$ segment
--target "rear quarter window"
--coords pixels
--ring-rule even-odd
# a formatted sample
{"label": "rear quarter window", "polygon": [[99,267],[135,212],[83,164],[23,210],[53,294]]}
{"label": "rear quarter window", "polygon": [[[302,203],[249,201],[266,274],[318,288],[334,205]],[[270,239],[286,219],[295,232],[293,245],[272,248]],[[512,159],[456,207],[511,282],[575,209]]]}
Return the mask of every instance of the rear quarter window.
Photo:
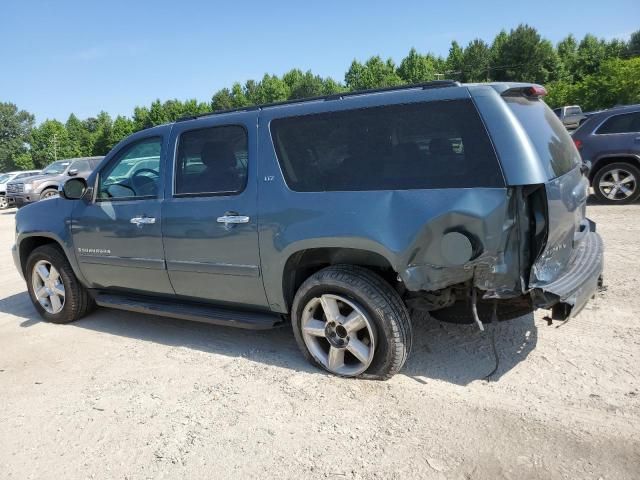
{"label": "rear quarter window", "polygon": [[525,97],[515,96],[505,98],[506,102],[523,127],[531,141],[537,153],[540,160],[544,165],[550,178],[555,178],[567,173],[580,164],[580,156],[568,132],[562,123],[548,106],[542,100],[532,100]]}
{"label": "rear quarter window", "polygon": [[631,133],[635,133],[640,132],[640,111],[631,113],[616,115],[609,118],[597,129],[596,134],[608,134]]}
{"label": "rear quarter window", "polygon": [[480,118],[472,102],[467,99],[394,105],[282,118],[271,121],[271,133],[277,156],[288,186],[294,191],[389,190],[484,187],[503,187],[504,182],[497,158]]}

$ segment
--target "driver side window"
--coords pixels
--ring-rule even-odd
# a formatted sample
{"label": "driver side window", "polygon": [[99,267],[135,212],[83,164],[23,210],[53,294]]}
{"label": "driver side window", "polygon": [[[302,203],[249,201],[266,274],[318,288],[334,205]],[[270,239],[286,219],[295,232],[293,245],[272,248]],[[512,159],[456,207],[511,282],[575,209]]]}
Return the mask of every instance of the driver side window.
{"label": "driver side window", "polygon": [[156,198],[159,190],[160,171],[161,137],[153,137],[142,140],[127,147],[114,158],[100,173],[99,177],[97,198],[103,200]]}

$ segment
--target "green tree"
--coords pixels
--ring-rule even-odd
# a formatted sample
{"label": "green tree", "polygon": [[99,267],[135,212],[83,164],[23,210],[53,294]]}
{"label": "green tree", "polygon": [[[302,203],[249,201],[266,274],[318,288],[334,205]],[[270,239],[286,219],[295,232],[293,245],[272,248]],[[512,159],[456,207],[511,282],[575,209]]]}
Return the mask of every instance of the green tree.
{"label": "green tree", "polygon": [[573,72],[574,72],[577,59],[577,54],[578,44],[574,36],[571,33],[557,44],[557,51],[559,59],[563,67],[564,78],[569,81],[573,81]]}
{"label": "green tree", "polygon": [[491,63],[493,68],[499,68],[502,66],[502,62],[504,58],[504,52],[503,54],[504,47],[508,40],[509,36],[505,30],[501,30],[496,36],[493,41],[490,48],[491,52]]}
{"label": "green tree", "polygon": [[11,170],[17,168],[20,156],[27,152],[27,145],[34,122],[34,116],[23,110],[19,110],[15,104],[0,102],[0,170]]}
{"label": "green tree", "polygon": [[111,129],[111,133],[108,144],[108,149],[111,150],[115,145],[135,131],[135,125],[134,121],[126,117],[118,115],[114,121]]}
{"label": "green tree", "polygon": [[94,139],[93,146],[91,154],[95,156],[107,154],[110,148],[112,131],[112,119],[106,112],[101,111],[96,118],[96,124],[95,131],[93,135]]}
{"label": "green tree", "polygon": [[395,65],[391,59],[384,61],[378,55],[370,58],[363,64],[354,60],[345,75],[345,83],[350,90],[361,90],[399,85],[404,83],[396,71]]}
{"label": "green tree", "polygon": [[261,104],[272,103],[286,100],[289,96],[290,92],[288,87],[284,80],[274,75],[265,74],[260,82],[258,83],[253,96],[255,104]]}
{"label": "green tree", "polygon": [[30,170],[35,168],[30,152],[22,152],[15,157],[14,162],[15,168],[19,170]]}
{"label": "green tree", "polygon": [[93,150],[94,137],[93,133],[89,131],[86,124],[78,119],[75,114],[72,113],[68,118],[65,127],[67,131],[72,148],[74,152],[74,156],[90,156]]}
{"label": "green tree", "polygon": [[561,66],[557,53],[550,42],[541,38],[536,29],[522,23],[516,29],[512,29],[498,50],[498,57],[494,58],[495,64],[492,69],[492,76],[495,80],[506,81],[516,81],[544,83],[558,79],[561,75]]}
{"label": "green tree", "polygon": [[462,62],[462,80],[466,82],[477,82],[486,81],[490,78],[489,69],[491,61],[491,51],[487,43],[480,39],[475,39],[468,44],[463,53]]}
{"label": "green tree", "polygon": [[457,79],[461,79],[464,59],[464,52],[461,46],[454,39],[451,44],[446,62],[447,71],[447,75]]}
{"label": "green tree", "polygon": [[640,56],[640,29],[631,34],[626,49],[625,56],[629,58],[634,57]]}
{"label": "green tree", "polygon": [[30,151],[34,166],[40,168],[44,167],[53,161],[68,158],[72,158],[76,156],[75,146],[70,139],[64,124],[56,120],[46,120],[37,127],[33,128],[30,141],[31,147]]}
{"label": "green tree", "polygon": [[577,50],[577,56],[574,68],[574,79],[580,81],[588,75],[592,75],[598,71],[602,63],[606,60],[607,52],[606,43],[602,40],[600,40],[591,34],[587,34],[580,43]]}
{"label": "green tree", "polygon": [[436,78],[436,72],[434,58],[430,55],[422,55],[417,52],[415,48],[412,48],[409,53],[401,62],[397,72],[400,78],[405,82],[410,84],[430,81]]}

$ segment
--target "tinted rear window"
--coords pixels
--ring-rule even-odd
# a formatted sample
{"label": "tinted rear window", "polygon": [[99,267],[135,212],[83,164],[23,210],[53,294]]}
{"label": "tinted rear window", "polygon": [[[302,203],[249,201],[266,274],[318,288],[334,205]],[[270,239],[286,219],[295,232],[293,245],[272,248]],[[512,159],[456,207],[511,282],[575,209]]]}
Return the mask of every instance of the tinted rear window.
{"label": "tinted rear window", "polygon": [[640,132],[640,112],[631,113],[612,116],[601,125],[595,133],[598,134],[634,133]]}
{"label": "tinted rear window", "polygon": [[474,105],[469,100],[456,100],[386,106],[275,119],[271,123],[271,132],[277,155],[288,186],[295,191],[386,190],[480,187],[496,187],[505,186],[495,153]]}
{"label": "tinted rear window", "polygon": [[534,146],[539,157],[547,169],[550,178],[558,177],[570,171],[580,163],[580,155],[575,147],[571,137],[562,123],[548,106],[540,100],[530,100],[524,97],[505,97],[505,100],[525,130]]}

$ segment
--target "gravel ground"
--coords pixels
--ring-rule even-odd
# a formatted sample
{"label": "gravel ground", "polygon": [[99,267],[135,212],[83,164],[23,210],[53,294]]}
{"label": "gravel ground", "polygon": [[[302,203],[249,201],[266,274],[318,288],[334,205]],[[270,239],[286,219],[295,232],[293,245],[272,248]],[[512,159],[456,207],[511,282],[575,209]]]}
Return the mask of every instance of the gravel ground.
{"label": "gravel ground", "polygon": [[640,205],[613,207],[594,205],[588,208],[606,242],[606,288],[581,314],[566,323],[547,324],[543,311],[493,327],[501,366],[490,383],[482,379],[494,366],[489,336],[480,334],[475,327],[440,324],[433,319],[416,324],[414,349],[403,371],[388,382],[344,380],[326,375],[305,363],[288,328],[258,333],[101,309],[75,324],[60,326],[41,322],[25,293],[25,285],[12,264],[9,248],[13,240],[13,211],[0,212],[0,478],[37,478],[311,478],[596,479],[640,478],[640,324],[636,315],[640,310]]}

